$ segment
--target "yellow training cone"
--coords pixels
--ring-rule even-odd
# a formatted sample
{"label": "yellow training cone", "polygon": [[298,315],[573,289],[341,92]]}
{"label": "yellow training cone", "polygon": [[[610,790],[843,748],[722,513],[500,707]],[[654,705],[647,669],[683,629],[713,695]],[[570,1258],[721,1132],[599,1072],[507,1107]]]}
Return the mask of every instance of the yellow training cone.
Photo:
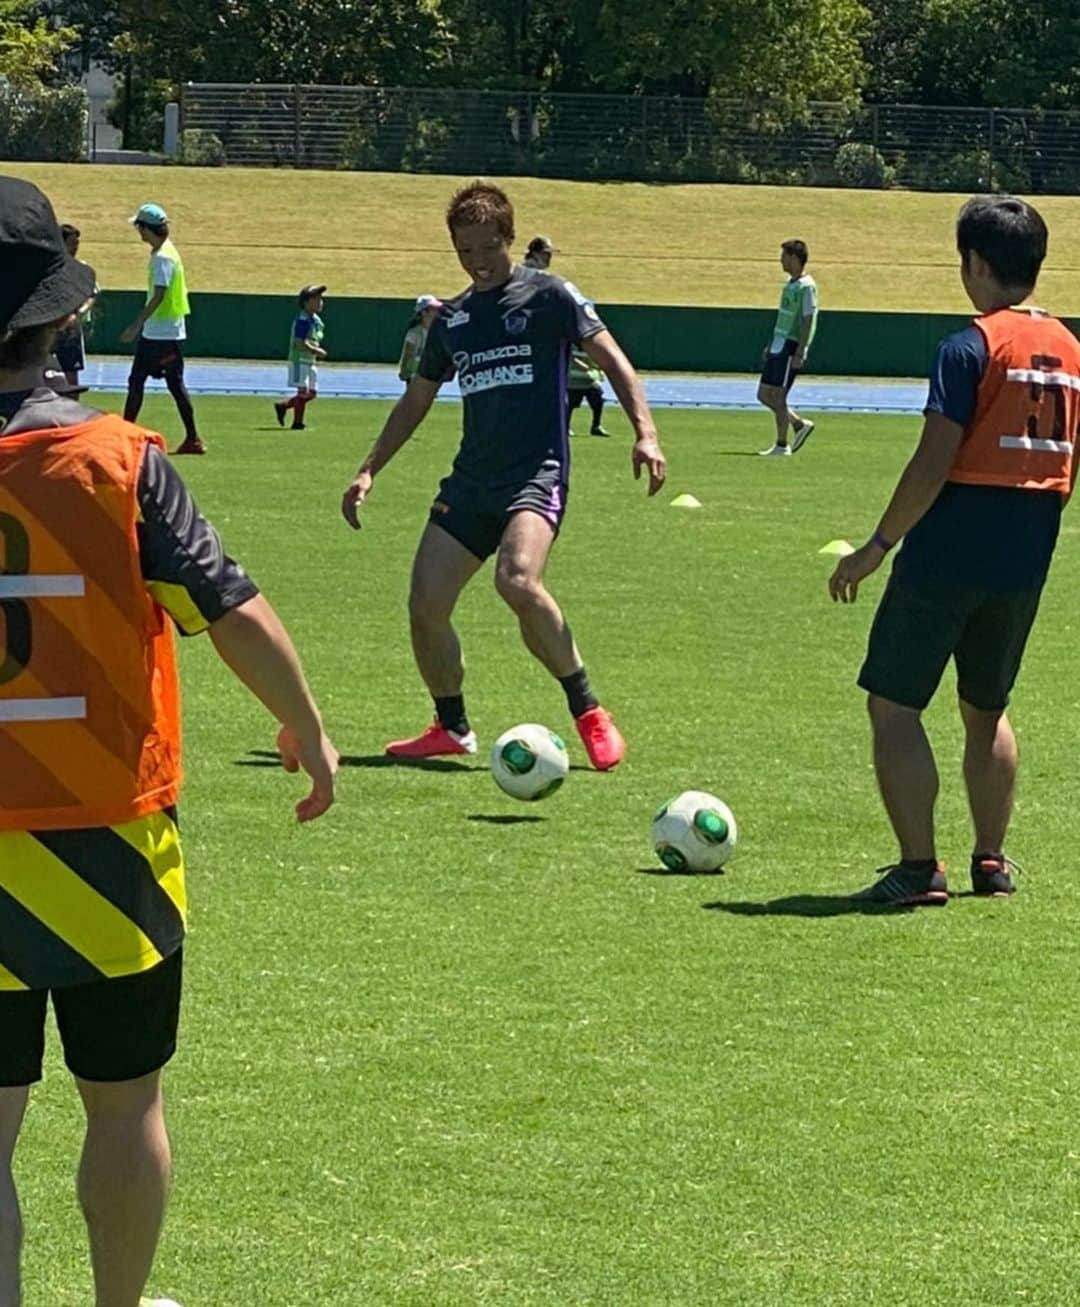
{"label": "yellow training cone", "polygon": [[855,552],[855,548],[848,541],[841,539],[837,539],[829,542],[817,552],[822,555],[847,556]]}
{"label": "yellow training cone", "polygon": [[670,506],[674,507],[695,509],[702,507],[701,503],[696,497],[691,494],[684,493],[679,495],[672,501]]}

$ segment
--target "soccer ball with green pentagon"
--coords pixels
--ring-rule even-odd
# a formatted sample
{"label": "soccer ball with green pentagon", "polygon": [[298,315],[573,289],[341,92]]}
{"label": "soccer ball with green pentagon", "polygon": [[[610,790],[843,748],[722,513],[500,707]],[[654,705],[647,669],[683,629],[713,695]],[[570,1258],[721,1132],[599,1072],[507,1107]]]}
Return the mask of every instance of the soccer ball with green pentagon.
{"label": "soccer ball with green pentagon", "polygon": [[663,864],[672,871],[695,872],[713,872],[719,870],[734,852],[737,840],[737,825],[733,814],[726,804],[714,795],[700,791],[686,791],[662,806],[654,817],[651,831],[653,845]]}
{"label": "soccer ball with green pentagon", "polygon": [[565,743],[556,733],[541,725],[527,723],[513,727],[499,736],[492,748],[490,765],[493,778],[503,791],[518,799],[533,801],[548,797],[560,787],[568,774],[569,760]]}

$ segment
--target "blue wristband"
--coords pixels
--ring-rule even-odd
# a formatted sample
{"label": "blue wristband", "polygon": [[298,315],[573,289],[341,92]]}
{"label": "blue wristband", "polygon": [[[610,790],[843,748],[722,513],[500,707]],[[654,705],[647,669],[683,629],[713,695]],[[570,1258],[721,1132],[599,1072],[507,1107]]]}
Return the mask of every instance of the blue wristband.
{"label": "blue wristband", "polygon": [[871,538],[873,543],[887,554],[893,547],[893,543],[888,541],[880,532],[876,530]]}

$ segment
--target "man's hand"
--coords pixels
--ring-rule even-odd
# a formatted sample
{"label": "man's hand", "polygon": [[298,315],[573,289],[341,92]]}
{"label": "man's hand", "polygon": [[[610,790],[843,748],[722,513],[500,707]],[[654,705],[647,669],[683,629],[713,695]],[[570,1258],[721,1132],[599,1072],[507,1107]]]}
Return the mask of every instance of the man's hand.
{"label": "man's hand", "polygon": [[323,730],[315,737],[305,741],[287,728],[282,727],[276,739],[282,765],[287,772],[296,773],[302,768],[313,781],[309,795],[296,804],[297,819],[302,823],[313,820],[325,813],[334,802],[335,778],[338,768],[339,754]]}
{"label": "man's hand", "polygon": [[666,461],[656,435],[639,437],[632,448],[632,465],[635,479],[640,479],[642,468],[646,466],[649,476],[649,496],[655,495],[662,487],[666,478]]}
{"label": "man's hand", "polygon": [[138,324],[132,324],[123,330],[120,335],[120,340],[125,343],[130,343],[137,338],[140,329]]}
{"label": "man's hand", "polygon": [[370,472],[361,471],[354,478],[343,495],[341,509],[346,522],[355,530],[361,529],[362,524],[359,517],[359,510],[369,493],[373,483],[373,478]]}
{"label": "man's hand", "polygon": [[792,369],[799,372],[804,366],[805,362],[805,349],[801,346],[796,349],[792,359]]}
{"label": "man's hand", "polygon": [[829,592],[834,602],[851,603],[856,600],[859,584],[879,567],[886,555],[884,550],[871,540],[850,555],[840,559],[829,581]]}

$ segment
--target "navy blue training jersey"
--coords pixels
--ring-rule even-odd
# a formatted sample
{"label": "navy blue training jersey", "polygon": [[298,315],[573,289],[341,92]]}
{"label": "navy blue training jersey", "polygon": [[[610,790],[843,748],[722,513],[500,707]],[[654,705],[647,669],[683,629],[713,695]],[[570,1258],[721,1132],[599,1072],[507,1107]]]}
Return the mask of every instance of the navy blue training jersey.
{"label": "navy blue training jersey", "polygon": [[430,330],[417,373],[431,382],[442,382],[456,375],[463,395],[463,439],[454,463],[454,473],[494,490],[520,484],[532,478],[545,461],[557,460],[568,471],[567,383],[571,347],[605,329],[592,304],[570,283],[545,271],[515,265],[507,282],[494,290],[469,290],[445,302]]}

